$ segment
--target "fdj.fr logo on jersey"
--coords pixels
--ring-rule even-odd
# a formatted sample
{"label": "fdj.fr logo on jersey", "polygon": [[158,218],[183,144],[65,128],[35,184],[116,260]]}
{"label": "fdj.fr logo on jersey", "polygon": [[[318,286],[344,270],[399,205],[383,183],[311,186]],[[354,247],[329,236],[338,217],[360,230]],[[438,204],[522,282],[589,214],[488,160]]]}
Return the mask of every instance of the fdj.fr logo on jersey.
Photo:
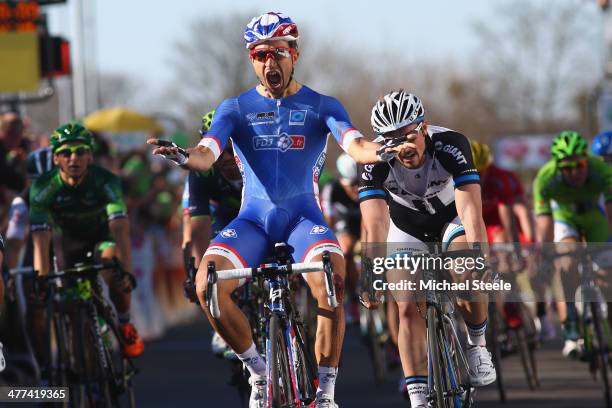
{"label": "fdj.fr logo on jersey", "polygon": [[284,152],[290,149],[304,149],[305,141],[305,137],[302,135],[293,135],[289,136],[285,132],[280,135],[269,135],[257,136],[253,138],[253,145],[255,150],[279,150]]}
{"label": "fdj.fr logo on jersey", "polygon": [[237,234],[235,230],[233,229],[226,229],[221,232],[221,236],[225,238],[236,238],[237,236]]}
{"label": "fdj.fr logo on jersey", "polygon": [[327,233],[328,228],[322,225],[316,225],[311,229],[310,234],[324,234],[326,231]]}

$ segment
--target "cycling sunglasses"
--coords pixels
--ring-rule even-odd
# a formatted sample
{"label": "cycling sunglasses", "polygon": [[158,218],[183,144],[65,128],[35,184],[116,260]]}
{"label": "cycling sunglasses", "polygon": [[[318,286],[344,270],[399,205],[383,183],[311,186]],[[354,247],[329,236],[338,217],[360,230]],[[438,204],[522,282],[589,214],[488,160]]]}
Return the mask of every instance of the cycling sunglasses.
{"label": "cycling sunglasses", "polygon": [[295,48],[279,47],[274,48],[262,49],[257,49],[251,50],[249,54],[252,59],[261,62],[265,62],[271,57],[276,60],[283,58],[289,58],[295,52]]}
{"label": "cycling sunglasses", "polygon": [[80,145],[67,146],[59,148],[59,149],[53,153],[63,158],[69,158],[74,152],[78,156],[82,156],[92,150],[89,146],[82,144],[78,144]]}
{"label": "cycling sunglasses", "polygon": [[558,167],[562,170],[567,170],[576,168],[581,169],[586,167],[588,163],[588,159],[584,158],[580,159],[571,161],[559,162]]}
{"label": "cycling sunglasses", "polygon": [[389,147],[394,147],[413,140],[412,137],[418,135],[422,128],[424,122],[420,122],[418,126],[412,130],[407,132],[402,135],[394,137],[385,137],[386,143],[390,142],[394,145]]}

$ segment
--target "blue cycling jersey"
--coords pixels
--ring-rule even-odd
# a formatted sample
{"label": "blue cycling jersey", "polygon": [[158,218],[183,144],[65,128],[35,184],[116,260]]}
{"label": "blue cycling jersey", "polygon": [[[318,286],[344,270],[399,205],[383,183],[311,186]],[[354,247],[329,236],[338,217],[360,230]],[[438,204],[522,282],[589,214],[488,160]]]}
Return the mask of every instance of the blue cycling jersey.
{"label": "blue cycling jersey", "polygon": [[305,85],[295,94],[283,99],[272,99],[262,96],[254,88],[234,98],[227,99],[216,109],[211,128],[199,144],[211,148],[216,160],[231,137],[235,156],[244,181],[242,206],[237,217],[213,239],[206,254],[222,256],[231,261],[234,267],[254,266],[262,262],[276,242],[286,242],[294,250],[293,255],[294,260],[306,262],[326,250],[342,256],[342,252],[332,231],[325,223],[317,201],[318,178],[325,163],[327,136],[330,131],[345,151],[353,139],[361,137],[360,133],[352,127],[347,112],[335,98],[318,94]]}
{"label": "blue cycling jersey", "polygon": [[280,99],[273,99],[262,96],[254,88],[236,97],[227,99],[216,108],[211,127],[199,144],[211,148],[216,160],[230,137],[233,142],[234,151],[238,158],[238,164],[244,180],[244,205],[254,198],[269,200],[275,203],[287,202],[299,195],[307,194],[314,197],[318,191],[317,181],[325,162],[327,136],[330,131],[345,151],[353,139],[361,137],[360,133],[354,129],[346,111],[337,99],[320,94],[303,85],[296,94]]}

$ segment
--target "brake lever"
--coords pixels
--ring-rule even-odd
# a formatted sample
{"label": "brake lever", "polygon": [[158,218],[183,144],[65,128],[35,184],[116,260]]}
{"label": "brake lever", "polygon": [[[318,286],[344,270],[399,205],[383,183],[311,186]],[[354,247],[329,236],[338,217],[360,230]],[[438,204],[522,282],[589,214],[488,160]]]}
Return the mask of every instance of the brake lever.
{"label": "brake lever", "polygon": [[325,251],[322,257],[324,269],[326,286],[328,295],[328,303],[332,308],[336,308],[338,305],[338,303],[335,292],[335,288],[333,282],[333,275],[330,252]]}

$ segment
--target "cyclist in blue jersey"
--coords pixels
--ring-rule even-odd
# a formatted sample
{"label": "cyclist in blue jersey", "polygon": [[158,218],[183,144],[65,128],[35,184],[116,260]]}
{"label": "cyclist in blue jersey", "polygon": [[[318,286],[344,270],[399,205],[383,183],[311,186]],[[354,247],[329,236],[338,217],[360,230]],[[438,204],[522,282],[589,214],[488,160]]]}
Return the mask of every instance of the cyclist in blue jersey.
{"label": "cyclist in blue jersey", "polygon": [[592,153],[593,155],[602,157],[608,163],[612,164],[612,130],[608,130],[600,133],[594,137],[592,144]]}
{"label": "cyclist in blue jersey", "polygon": [[[280,13],[267,13],[252,19],[246,28],[244,38],[251,62],[260,84],[240,95],[223,101],[216,109],[211,128],[196,148],[189,150],[188,158],[175,147],[159,147],[152,153],[161,154],[190,170],[207,171],[217,159],[230,138],[244,182],[242,206],[238,217],[213,239],[201,263],[196,280],[198,296],[203,305],[206,282],[206,263],[213,260],[219,269],[224,269],[258,265],[268,255],[275,242],[284,241],[292,247],[295,261],[306,262],[319,260],[326,249],[331,253],[338,292],[341,301],[345,267],[344,258],[334,234],[324,220],[317,199],[317,181],[325,161],[327,133],[331,132],[341,147],[359,163],[372,163],[387,159],[389,148],[379,156],[377,152],[380,146],[364,140],[351,123],[348,114],[337,99],[320,94],[296,81],[292,75],[300,54],[297,49],[298,31],[292,20]],[[343,308],[332,309],[327,302],[323,273],[309,274],[307,281],[318,304],[318,314],[315,352],[319,367],[319,384],[315,408],[337,408],[334,398],[335,381],[344,332]],[[250,407],[266,407],[266,392],[265,362],[254,345],[247,319],[231,299],[230,294],[240,284],[237,280],[219,282],[218,289],[221,316],[216,320],[205,310],[211,324],[234,350],[250,372],[252,388]],[[156,138],[147,142],[156,145]]]}

